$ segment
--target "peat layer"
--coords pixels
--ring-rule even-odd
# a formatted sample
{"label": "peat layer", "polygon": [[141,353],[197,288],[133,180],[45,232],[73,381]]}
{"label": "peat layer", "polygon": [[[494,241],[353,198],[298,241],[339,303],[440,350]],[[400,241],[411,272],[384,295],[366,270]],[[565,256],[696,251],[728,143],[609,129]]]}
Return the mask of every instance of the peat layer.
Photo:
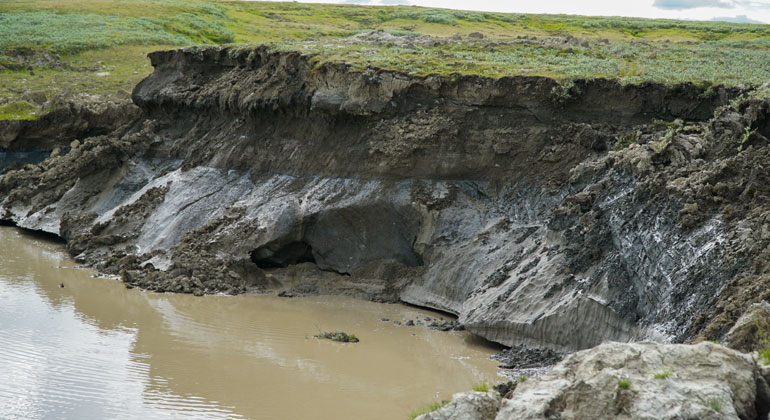
{"label": "peat layer", "polygon": [[[245,50],[210,48],[156,52],[149,56],[156,71],[135,88],[131,100],[108,102],[82,97],[53,121],[60,131],[35,121],[4,123],[0,128],[5,153],[51,152],[47,159],[8,171],[0,181],[1,218],[22,227],[63,236],[74,256],[106,273],[120,274],[127,286],[195,294],[282,290],[289,295],[335,293],[383,301],[401,301],[454,313],[470,331],[502,344],[563,352],[591,347],[605,340],[649,339],[674,342],[723,336],[749,303],[769,298],[770,224],[770,114],[767,101],[734,99],[743,92],[738,88],[620,84],[609,80],[578,81],[570,90],[547,78],[414,77],[373,69],[356,73],[343,64],[312,64],[312,57],[260,48]],[[115,123],[105,130],[104,117]]]}

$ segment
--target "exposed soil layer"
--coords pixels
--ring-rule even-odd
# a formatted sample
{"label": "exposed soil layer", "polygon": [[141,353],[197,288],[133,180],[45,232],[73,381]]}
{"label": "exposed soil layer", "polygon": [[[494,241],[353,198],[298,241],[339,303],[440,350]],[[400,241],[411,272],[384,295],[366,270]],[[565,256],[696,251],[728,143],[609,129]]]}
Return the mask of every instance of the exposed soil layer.
{"label": "exposed soil layer", "polygon": [[[65,237],[74,256],[104,272],[119,274],[129,287],[199,294],[283,290],[292,295],[334,293],[381,301],[403,301],[452,313],[471,331],[501,344],[562,352],[591,347],[605,340],[649,339],[667,341],[722,337],[749,303],[770,297],[767,246],[770,242],[768,171],[770,120],[767,101],[729,101],[743,92],[734,88],[621,84],[607,80],[578,81],[567,93],[551,78],[412,77],[389,71],[352,72],[345,64],[312,65],[310,57],[288,52],[210,48],[160,52],[149,55],[156,71],[135,88],[132,99],[142,112],[111,132],[88,133],[42,162],[7,173],[1,180],[2,219]],[[24,149],[23,134],[9,144]]]}
{"label": "exposed soil layer", "polygon": [[107,134],[137,119],[141,114],[140,109],[133,104],[127,94],[123,97],[109,97],[98,95],[56,96],[48,100],[43,92],[29,92],[26,96],[36,97],[42,109],[48,110],[38,118],[31,120],[0,120],[0,149],[6,152],[50,151],[57,149],[67,151],[74,140]]}

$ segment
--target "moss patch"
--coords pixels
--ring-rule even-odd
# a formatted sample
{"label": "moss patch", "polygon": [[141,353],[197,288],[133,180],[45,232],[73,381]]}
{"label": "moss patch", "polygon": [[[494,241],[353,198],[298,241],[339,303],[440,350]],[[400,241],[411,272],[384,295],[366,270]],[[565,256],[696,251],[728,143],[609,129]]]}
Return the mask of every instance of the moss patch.
{"label": "moss patch", "polygon": [[0,105],[0,120],[31,120],[36,118],[36,112],[38,108],[34,105],[26,101],[15,101],[7,104]]}

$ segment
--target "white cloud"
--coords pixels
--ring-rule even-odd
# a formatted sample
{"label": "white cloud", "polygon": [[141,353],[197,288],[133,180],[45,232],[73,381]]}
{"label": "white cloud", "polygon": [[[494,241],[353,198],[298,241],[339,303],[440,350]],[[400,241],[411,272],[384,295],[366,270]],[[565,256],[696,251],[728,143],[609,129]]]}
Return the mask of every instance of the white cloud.
{"label": "white cloud", "polygon": [[745,15],[738,15],[734,17],[716,17],[711,20],[715,21],[719,21],[735,23],[743,23],[762,24],[763,22],[756,20],[752,19]]}
{"label": "white cloud", "polygon": [[681,10],[706,7],[727,8],[733,8],[737,5],[735,1],[711,0],[655,0],[652,6],[663,9]]}

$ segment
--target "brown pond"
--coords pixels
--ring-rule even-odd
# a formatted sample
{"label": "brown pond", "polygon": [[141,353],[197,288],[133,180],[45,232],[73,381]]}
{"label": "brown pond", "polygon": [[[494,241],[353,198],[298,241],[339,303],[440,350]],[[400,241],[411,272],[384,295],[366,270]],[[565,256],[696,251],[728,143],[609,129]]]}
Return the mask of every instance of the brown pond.
{"label": "brown pond", "polygon": [[[441,316],[432,312],[399,305],[387,305],[337,297],[287,299],[270,296],[210,296],[198,298],[188,295],[160,294],[125,289],[119,281],[93,277],[92,271],[76,268],[62,246],[7,227],[0,227],[0,419],[239,419],[406,419],[410,411],[482,382],[496,382],[496,363],[488,358],[495,350],[467,333],[433,331],[421,326],[395,326],[392,321]],[[320,329],[353,332],[362,340],[356,344],[341,344],[312,337]]]}

